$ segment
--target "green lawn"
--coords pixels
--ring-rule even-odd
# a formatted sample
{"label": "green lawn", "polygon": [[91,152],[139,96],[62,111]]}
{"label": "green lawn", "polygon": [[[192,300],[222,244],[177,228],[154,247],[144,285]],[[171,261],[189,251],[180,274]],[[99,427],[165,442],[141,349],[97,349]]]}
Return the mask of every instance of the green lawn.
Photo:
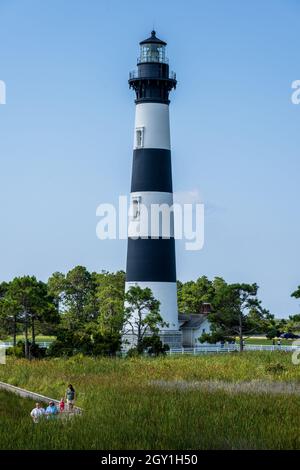
{"label": "green lawn", "polygon": [[[251,344],[268,345],[272,345],[273,343],[273,341],[264,337],[259,337],[255,338],[249,338],[245,340],[245,344]],[[282,339],[281,340],[281,345],[292,345],[292,344],[294,340]],[[277,345],[277,338],[275,338],[275,345]],[[238,343],[238,338],[237,341]]]}
{"label": "green lawn", "polygon": [[[53,341],[57,338],[55,336],[37,335],[36,337],[36,341],[39,342],[46,342]],[[25,336],[23,335],[17,335],[17,342],[20,341],[25,341]],[[13,342],[13,337],[9,336],[5,338],[3,338],[3,341]],[[30,341],[30,338],[29,339]]]}
{"label": "green lawn", "polygon": [[[85,358],[80,356],[69,359],[53,359],[29,362],[10,358],[6,366],[0,366],[0,380],[57,398],[61,398],[68,383],[72,382],[78,393],[78,404],[84,408],[84,414],[69,421],[46,422],[33,425],[28,414],[31,403],[13,396],[0,397],[0,449],[196,449],[300,449],[300,395],[272,394],[254,391],[250,393],[230,393],[224,390],[214,391],[160,387],[152,382],[156,380],[193,382],[210,381],[241,382],[254,380],[267,382],[271,388],[274,382],[285,384],[292,382],[300,383],[300,367],[292,364],[291,355],[283,352],[251,352],[246,353],[221,354],[192,357],[185,356],[154,359],[125,359]],[[2,421],[3,406],[7,410]]]}

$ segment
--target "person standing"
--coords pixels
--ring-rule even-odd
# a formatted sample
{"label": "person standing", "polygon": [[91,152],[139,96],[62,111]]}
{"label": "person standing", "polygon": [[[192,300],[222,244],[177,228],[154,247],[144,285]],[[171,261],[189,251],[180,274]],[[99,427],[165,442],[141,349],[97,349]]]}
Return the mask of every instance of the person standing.
{"label": "person standing", "polygon": [[34,423],[37,424],[42,417],[43,417],[45,413],[45,409],[43,407],[42,408],[40,403],[36,403],[35,407],[31,412],[30,414]]}
{"label": "person standing", "polygon": [[61,413],[63,413],[65,409],[65,404],[64,397],[62,397],[59,403],[60,414]]}
{"label": "person standing", "polygon": [[69,384],[67,389],[66,392],[66,397],[67,401],[68,411],[72,411],[74,406],[75,398],[75,390],[71,384]]}
{"label": "person standing", "polygon": [[58,411],[57,407],[53,401],[51,401],[50,400],[49,405],[46,409],[46,412],[45,412],[48,419],[56,418],[54,417],[57,415]]}

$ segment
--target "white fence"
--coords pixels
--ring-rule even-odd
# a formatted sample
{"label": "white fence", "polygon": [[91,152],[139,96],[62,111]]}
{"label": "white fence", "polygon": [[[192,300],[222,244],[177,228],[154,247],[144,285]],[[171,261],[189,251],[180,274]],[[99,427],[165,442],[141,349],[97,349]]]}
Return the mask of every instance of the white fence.
{"label": "white fence", "polygon": [[[201,345],[194,348],[171,348],[166,354],[173,355],[187,354],[194,355],[214,353],[227,353],[241,350],[239,344],[235,344],[221,345],[213,344],[211,345]],[[300,350],[300,345],[269,345],[253,344],[249,345],[245,344],[243,349],[246,351],[279,351],[292,352],[296,350]]]}
{"label": "white fence", "polygon": [[[213,353],[227,353],[241,350],[238,343],[235,344],[228,344],[224,345],[218,344],[198,345],[193,348],[186,347],[180,348],[169,348],[171,349],[166,353],[170,355],[175,355],[186,354],[195,355]],[[300,350],[300,345],[278,345],[246,344],[243,349],[246,351],[279,351],[292,352],[296,350]],[[8,348],[13,346],[13,342],[0,342],[0,348]],[[51,345],[51,341],[49,342],[36,342],[40,347],[47,348]],[[126,351],[123,351],[122,355],[126,355]]]}
{"label": "white fence", "polygon": [[[45,342],[41,342],[37,341],[36,344],[40,347],[45,348],[49,348],[52,342],[51,341]],[[8,348],[13,347],[13,342],[1,342],[0,340],[0,348]]]}

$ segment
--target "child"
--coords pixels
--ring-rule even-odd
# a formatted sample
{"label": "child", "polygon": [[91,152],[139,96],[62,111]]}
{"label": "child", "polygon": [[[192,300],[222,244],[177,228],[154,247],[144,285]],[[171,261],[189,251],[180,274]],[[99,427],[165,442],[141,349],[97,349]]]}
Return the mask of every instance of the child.
{"label": "child", "polygon": [[64,398],[62,397],[59,403],[59,408],[61,413],[64,412],[65,406]]}

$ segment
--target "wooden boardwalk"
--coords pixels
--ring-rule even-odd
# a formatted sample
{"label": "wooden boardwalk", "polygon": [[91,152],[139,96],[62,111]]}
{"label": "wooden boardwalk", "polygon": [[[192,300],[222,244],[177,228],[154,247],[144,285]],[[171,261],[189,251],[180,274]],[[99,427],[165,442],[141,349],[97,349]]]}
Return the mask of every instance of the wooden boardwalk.
{"label": "wooden boardwalk", "polygon": [[[24,398],[29,398],[37,402],[47,403],[48,404],[51,400],[52,401],[57,405],[59,405],[59,400],[54,399],[34,392],[29,391],[13,385],[5,383],[0,381],[0,390],[4,390],[10,392],[10,393],[14,393]],[[80,414],[83,412],[82,408],[75,406],[74,405],[72,412],[69,414]]]}

